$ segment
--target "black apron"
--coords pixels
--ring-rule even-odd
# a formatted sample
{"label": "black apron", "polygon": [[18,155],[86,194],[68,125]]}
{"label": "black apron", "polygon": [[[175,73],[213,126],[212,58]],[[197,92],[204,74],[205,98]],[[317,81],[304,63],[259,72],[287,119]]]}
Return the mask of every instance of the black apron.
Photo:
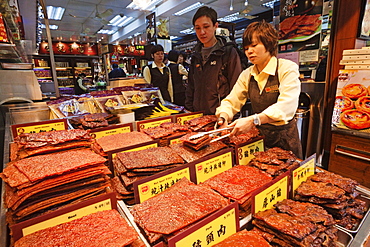
{"label": "black apron", "polygon": [[[259,130],[261,134],[265,137],[264,142],[265,148],[279,147],[285,150],[292,151],[297,157],[301,159],[303,158],[301,142],[300,142],[297,124],[295,117],[286,124],[278,126],[270,124],[263,124],[259,126],[256,126]],[[264,88],[262,94],[260,94],[260,90],[256,81],[252,75],[250,79],[248,87],[248,96],[251,102],[252,109],[253,113],[260,113],[272,104],[276,103],[280,93],[279,92],[278,66],[277,65],[275,76],[270,75]]]}
{"label": "black apron", "polygon": [[158,87],[159,88],[163,99],[169,102],[171,102],[171,98],[169,92],[168,93],[169,74],[169,69],[168,67],[164,67],[163,70],[163,75],[158,68],[159,67],[153,68],[151,64],[147,67],[150,69],[151,77],[151,83],[154,87]]}

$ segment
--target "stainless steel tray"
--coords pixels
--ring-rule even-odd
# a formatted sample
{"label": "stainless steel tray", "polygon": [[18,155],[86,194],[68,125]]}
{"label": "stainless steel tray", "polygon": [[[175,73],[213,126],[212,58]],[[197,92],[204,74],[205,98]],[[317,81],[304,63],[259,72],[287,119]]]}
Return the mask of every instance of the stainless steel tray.
{"label": "stainless steel tray", "polygon": [[339,247],[345,247],[349,246],[352,242],[353,240],[353,236],[349,233],[339,228],[338,229],[338,241],[336,242],[336,246]]}

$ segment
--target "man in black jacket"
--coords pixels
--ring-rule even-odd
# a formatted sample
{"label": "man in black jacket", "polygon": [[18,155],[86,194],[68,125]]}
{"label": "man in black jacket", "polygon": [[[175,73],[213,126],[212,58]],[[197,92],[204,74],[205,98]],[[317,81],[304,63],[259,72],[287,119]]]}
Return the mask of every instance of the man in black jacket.
{"label": "man in black jacket", "polygon": [[109,79],[122,77],[126,77],[126,74],[122,68],[119,68],[117,64],[113,64],[112,66],[112,70],[108,75]]}
{"label": "man in black jacket", "polygon": [[203,5],[195,14],[193,18],[193,23],[199,43],[195,46],[193,55],[192,55],[187,87],[185,107],[191,111],[204,111],[204,113],[209,115],[214,114],[216,109],[220,104],[221,100],[229,94],[242,70],[240,59],[236,48],[226,49],[226,39],[216,36],[215,33],[218,26],[217,18],[217,14],[215,10]]}

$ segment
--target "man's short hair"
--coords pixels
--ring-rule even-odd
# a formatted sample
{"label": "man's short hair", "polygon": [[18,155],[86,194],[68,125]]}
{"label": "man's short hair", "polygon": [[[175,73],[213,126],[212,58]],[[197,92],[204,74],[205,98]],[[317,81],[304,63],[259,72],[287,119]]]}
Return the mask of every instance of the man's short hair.
{"label": "man's short hair", "polygon": [[158,44],[159,45],[154,45],[151,49],[151,53],[152,55],[159,51],[162,51],[163,53],[164,49],[163,46]]}
{"label": "man's short hair", "polygon": [[217,21],[217,13],[213,8],[205,6],[203,6],[199,8],[194,15],[192,20],[193,26],[195,25],[195,21],[199,18],[203,16],[209,17],[214,25]]}
{"label": "man's short hair", "polygon": [[269,23],[268,23],[264,20],[260,21],[254,22],[248,25],[243,34],[243,48],[244,48],[252,44],[253,40],[253,35],[255,34],[257,39],[264,45],[266,49],[271,55],[275,56],[277,55],[278,37],[278,33],[276,29]]}
{"label": "man's short hair", "polygon": [[118,68],[118,64],[112,64],[112,67],[113,69]]}

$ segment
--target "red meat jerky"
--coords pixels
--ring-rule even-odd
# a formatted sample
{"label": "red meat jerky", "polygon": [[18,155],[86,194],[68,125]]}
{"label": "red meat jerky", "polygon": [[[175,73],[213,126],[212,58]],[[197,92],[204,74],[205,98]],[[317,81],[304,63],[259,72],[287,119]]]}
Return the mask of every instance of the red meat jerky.
{"label": "red meat jerky", "polygon": [[15,242],[15,247],[24,247],[35,246],[42,247],[61,246],[80,247],[84,246],[89,247],[116,246],[126,246],[134,242],[137,238],[137,234],[133,228],[126,222],[116,210],[106,210],[100,212],[94,213],[75,220],[52,227],[41,230],[25,236]]}

